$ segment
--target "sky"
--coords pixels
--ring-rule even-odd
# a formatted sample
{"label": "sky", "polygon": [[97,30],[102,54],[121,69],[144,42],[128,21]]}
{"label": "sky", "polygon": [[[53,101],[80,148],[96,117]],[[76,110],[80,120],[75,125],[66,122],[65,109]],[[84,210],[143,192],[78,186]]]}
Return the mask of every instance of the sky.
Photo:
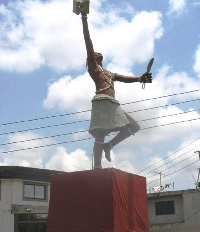
{"label": "sky", "polygon": [[[103,155],[102,162],[103,168],[115,168],[146,177],[149,191],[156,186],[174,183],[174,190],[194,189],[200,165],[199,155],[195,151],[200,151],[200,136],[199,132],[200,124],[200,31],[198,24],[200,17],[200,0],[142,0],[114,0],[91,0],[88,18],[89,28],[95,51],[103,53],[104,58],[103,65],[107,70],[124,75],[141,76],[145,71],[149,61],[153,56],[154,62],[152,68],[153,84],[147,84],[143,90],[141,83],[115,83],[116,93],[116,98],[121,104],[123,109],[127,112],[139,123],[141,130],[133,136],[114,147],[111,153],[112,162],[107,162]],[[81,16],[72,12],[73,0],[0,0],[0,156],[0,166],[23,166],[57,170],[69,172],[91,169],[92,165],[93,139],[88,132],[92,97],[95,95],[95,85],[87,72],[86,63],[86,53],[82,29]],[[106,141],[111,140],[112,136],[107,136]],[[173,190],[171,186],[163,191]]]}

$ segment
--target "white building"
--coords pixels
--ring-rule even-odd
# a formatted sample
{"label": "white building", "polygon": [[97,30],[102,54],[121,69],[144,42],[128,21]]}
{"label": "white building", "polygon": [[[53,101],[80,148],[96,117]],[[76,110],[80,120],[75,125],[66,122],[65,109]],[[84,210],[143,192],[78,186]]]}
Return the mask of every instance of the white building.
{"label": "white building", "polygon": [[31,168],[12,166],[0,166],[0,232],[46,232],[46,226],[48,213],[48,209],[50,193],[50,178],[51,174],[59,173],[56,171],[41,169]]}
{"label": "white building", "polygon": [[[46,232],[46,228],[50,195],[50,178],[51,174],[56,174],[61,172],[51,170],[11,166],[0,166],[0,232]],[[173,191],[148,194],[148,207],[150,232],[200,232],[200,192],[196,190],[186,190],[184,191]]]}
{"label": "white building", "polygon": [[200,232],[200,192],[197,190],[185,190],[183,191],[175,191],[155,193],[148,194],[148,212],[149,218],[150,232]]}

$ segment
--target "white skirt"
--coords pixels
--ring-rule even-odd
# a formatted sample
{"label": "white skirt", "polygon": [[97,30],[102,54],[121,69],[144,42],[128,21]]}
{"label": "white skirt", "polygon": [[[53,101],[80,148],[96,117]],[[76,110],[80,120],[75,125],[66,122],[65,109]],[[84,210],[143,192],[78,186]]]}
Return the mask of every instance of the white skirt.
{"label": "white skirt", "polygon": [[130,123],[125,113],[122,109],[118,101],[111,97],[107,95],[102,94],[98,94],[97,96],[96,94],[92,100],[92,105],[91,118],[89,132],[93,137],[100,135],[106,136],[107,135],[111,132],[115,131],[119,131],[130,125]]}

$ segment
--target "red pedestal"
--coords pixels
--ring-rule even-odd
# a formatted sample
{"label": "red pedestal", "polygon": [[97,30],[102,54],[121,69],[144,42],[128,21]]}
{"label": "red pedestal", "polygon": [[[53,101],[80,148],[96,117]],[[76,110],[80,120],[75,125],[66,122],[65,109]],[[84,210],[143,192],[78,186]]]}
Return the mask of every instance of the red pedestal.
{"label": "red pedestal", "polygon": [[52,175],[51,188],[51,193],[47,228],[47,232],[149,232],[148,221],[147,201],[146,186],[146,178],[128,173],[112,168],[113,169],[92,170]]}

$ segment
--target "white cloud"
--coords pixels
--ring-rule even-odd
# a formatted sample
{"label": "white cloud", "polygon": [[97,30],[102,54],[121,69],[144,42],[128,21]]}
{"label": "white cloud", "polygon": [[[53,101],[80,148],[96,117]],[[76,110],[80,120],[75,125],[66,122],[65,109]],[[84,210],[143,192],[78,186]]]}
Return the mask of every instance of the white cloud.
{"label": "white cloud", "polygon": [[[46,66],[63,71],[79,69],[84,65],[86,54],[85,50],[80,17],[72,13],[72,1],[53,0],[45,2],[37,1],[17,1],[7,7],[0,5],[0,14],[5,17],[0,23],[1,34],[0,39],[0,69],[14,71],[25,72],[37,69],[42,66]],[[96,51],[101,51],[104,55],[109,70],[125,74],[131,74],[131,67],[137,63],[147,62],[154,52],[155,42],[163,36],[162,15],[157,12],[136,12],[130,7],[127,12],[133,12],[131,18],[123,17],[120,11],[114,10],[108,10],[103,13],[98,10],[103,2],[94,0],[91,4],[91,12],[88,17],[91,35]],[[163,154],[158,154],[158,147],[162,151],[163,142],[181,143],[192,136],[198,137],[200,122],[195,120],[194,122],[182,123],[167,127],[161,127],[156,129],[141,131],[134,136],[125,141],[111,152],[112,162],[108,163],[103,157],[102,163],[104,167],[114,167],[130,172],[135,172],[162,159]],[[69,152],[63,145],[59,147],[45,148],[12,153],[1,156],[1,165],[19,165],[68,171],[91,169],[91,159],[84,150],[79,148]],[[132,84],[116,83],[116,97],[121,103],[132,102],[136,100],[156,97],[200,88],[199,82],[184,72],[175,72],[165,64],[155,76],[152,84],[147,84],[145,90],[141,90],[141,83]],[[91,100],[95,92],[95,86],[88,74],[85,73],[76,77],[64,76],[49,85],[47,96],[43,103],[46,108],[56,108],[60,110],[80,111],[91,108]],[[199,98],[199,92],[183,95],[141,102],[137,104],[132,104],[122,107],[127,111],[137,110],[194,98]],[[192,110],[193,106],[184,107],[180,105],[157,109],[152,111],[142,111],[132,114],[134,118],[138,120],[185,112]],[[140,122],[141,128],[199,117],[197,111],[188,114],[153,120],[144,123]],[[170,1],[170,13],[180,13],[186,8],[186,1]],[[26,144],[12,144],[9,149],[22,149],[28,146],[40,146],[46,144],[40,140]],[[14,141],[18,139],[37,138],[38,134],[28,134],[24,133],[11,136],[8,141]],[[194,70],[199,76],[200,70],[199,65],[200,61],[198,47],[195,58]],[[171,179],[166,177],[166,180],[180,180],[180,175],[178,171]],[[157,171],[161,171],[167,167],[163,161],[161,166],[157,165]],[[183,168],[182,179],[189,181]],[[84,134],[74,134],[74,139],[79,138]],[[146,152],[138,155],[138,148]],[[80,117],[89,118],[89,113]],[[184,164],[188,164],[194,160],[190,159]],[[191,166],[186,170],[191,170],[195,167]],[[171,164],[178,164],[175,159]],[[177,169],[171,169],[169,173]],[[180,165],[176,168],[184,167]],[[114,150],[118,148],[122,150]]]}
{"label": "white cloud", "polygon": [[44,65],[51,67],[58,70],[64,70],[75,69],[83,65],[84,55],[84,50],[82,38],[82,32],[80,20],[80,17],[76,17],[72,12],[72,5],[71,1],[53,0],[48,2],[34,1],[20,1],[9,4],[7,10],[5,7],[1,7],[0,15],[2,13],[5,19],[1,21],[0,26],[3,35],[0,39],[1,47],[0,59],[1,69],[11,71],[25,72],[34,70]]}
{"label": "white cloud", "polygon": [[200,78],[200,46],[199,46],[195,53],[195,63],[193,67],[195,72],[196,72],[199,78]]}
{"label": "white cloud", "polygon": [[[200,89],[200,83],[194,79],[190,77],[184,72],[179,72],[173,73],[173,70],[169,67],[165,65],[158,72],[153,81],[153,84],[147,84],[145,91],[141,89],[141,84],[137,83],[130,84],[117,82],[115,84],[116,94],[116,98],[121,103],[133,102],[140,99],[153,99],[146,101],[139,102],[141,103],[124,105],[121,107],[127,112],[133,112],[129,114],[136,120],[139,121],[141,128],[145,128],[177,122],[198,118],[199,116],[198,112],[192,111],[194,109],[198,109],[197,102],[195,106],[183,104],[172,106],[156,108],[153,110],[148,110],[140,111],[143,109],[166,105],[173,103],[199,98],[200,94],[199,91],[188,94],[183,94],[175,96],[170,96],[163,98],[159,98],[155,100],[155,98],[165,95],[170,95],[174,93],[178,93],[185,92],[197,89]],[[69,77],[64,77],[49,86],[47,98],[44,101],[44,106],[50,108],[57,107],[63,110],[78,111],[92,108],[91,107],[91,100],[94,93],[94,84],[91,79],[87,74],[73,79]],[[174,126],[168,126],[139,131],[136,135],[123,142],[124,146],[132,144],[143,144],[157,143],[160,141],[172,140],[185,134],[197,133],[197,129],[200,125],[200,120],[195,121],[175,124]],[[88,119],[90,114],[84,114],[76,115]],[[150,120],[142,123],[141,120],[155,118],[159,117],[155,120]],[[162,117],[168,115],[173,115],[177,113],[177,116],[169,117]],[[154,136],[151,136],[153,130]]]}
{"label": "white cloud", "polygon": [[193,177],[197,179],[197,170],[199,159],[198,154],[195,154],[194,151],[199,148],[199,140],[195,141],[197,137],[192,136],[185,138],[185,139],[177,149],[176,151],[169,151],[166,158],[162,159],[154,156],[149,159],[149,166],[152,165],[151,168],[148,169],[149,173],[147,177],[148,182],[150,187],[159,185],[159,174],[151,174],[154,172],[161,172],[162,182],[163,185],[174,182],[175,186],[175,190],[186,188],[194,188],[194,184]]}
{"label": "white cloud", "polygon": [[[0,156],[1,161],[0,164],[6,166],[16,166],[14,165],[22,166],[42,168],[46,168],[50,169],[66,171],[76,171],[80,170],[91,169],[91,159],[87,156],[85,151],[81,149],[77,149],[71,153],[67,153],[66,149],[62,146],[54,147],[56,146],[50,146],[44,147],[47,145],[57,143],[51,139],[36,139],[42,136],[38,134],[27,132],[23,133],[16,133],[9,136],[8,141],[9,145],[8,146],[8,151],[14,151],[16,152],[4,153]],[[18,142],[20,141],[24,141],[27,140],[30,140],[26,142]],[[5,152],[6,150],[1,149],[1,152]]]}
{"label": "white cloud", "polygon": [[193,5],[198,7],[200,5],[200,1],[198,0],[194,2]]}
{"label": "white cloud", "polygon": [[[42,66],[47,66],[61,71],[74,70],[83,66],[85,62],[86,55],[84,41],[82,32],[81,17],[72,13],[72,1],[55,0],[44,2],[38,1],[20,1],[9,4],[7,8],[1,5],[0,12],[3,19],[0,24],[1,33],[0,42],[1,46],[0,55],[0,68],[3,70],[23,72],[31,71],[39,68]],[[96,1],[90,6],[91,12],[88,19],[92,38],[94,44],[95,50],[102,51],[106,58],[112,58],[115,64],[128,67],[136,62],[143,62],[151,56],[154,50],[154,46],[155,40],[159,39],[162,35],[162,29],[161,14],[157,12],[141,12],[132,17],[130,22],[120,16],[120,12],[113,10],[108,11],[102,15],[98,10],[102,3]]]}
{"label": "white cloud", "polygon": [[69,109],[77,111],[90,109],[91,107],[91,99],[94,94],[95,90],[93,81],[92,80],[86,72],[85,74],[73,79],[72,77],[68,76],[63,77],[49,86],[48,91],[47,97],[44,101],[43,103],[45,108],[52,108],[56,107],[63,110]]}
{"label": "white cloud", "polygon": [[185,10],[186,6],[187,0],[169,0],[169,14],[171,14],[175,13],[179,15],[180,14]]}
{"label": "white cloud", "polygon": [[[46,139],[45,142],[41,140],[36,140],[36,138],[41,137],[37,134],[28,132],[23,132],[25,133],[17,133],[13,134],[8,137],[8,143],[10,143],[8,151],[15,151],[15,152],[6,153],[2,155],[2,165],[12,165],[24,166],[42,168],[43,166],[43,162],[47,155],[51,153],[49,149],[47,148],[41,148],[39,153],[37,149],[28,149],[30,148],[43,146],[43,145],[51,143],[51,139]],[[24,141],[26,140],[30,140],[32,141],[23,142],[19,142],[20,141]],[[18,151],[15,150],[20,150],[22,151]],[[19,143],[15,143],[18,141]]]}
{"label": "white cloud", "polygon": [[105,21],[107,22],[97,30],[91,28],[94,35],[95,46],[97,51],[101,51],[103,55],[107,58],[112,59],[112,64],[115,66],[122,67],[129,70],[136,62],[143,62],[148,60],[152,55],[154,51],[154,44],[157,39],[161,38],[163,32],[161,18],[161,14],[157,12],[140,12],[135,15],[129,23],[126,19],[116,17],[114,22],[109,22],[109,15],[106,15],[104,19],[102,19],[103,23]]}
{"label": "white cloud", "polygon": [[[134,96],[143,96],[142,99],[154,98],[165,95],[170,95],[174,93],[179,93],[194,90],[200,88],[200,83],[183,72],[177,73],[171,73],[169,67],[163,66],[159,71],[153,81],[153,84],[146,85],[146,91],[144,91],[131,85],[120,84],[119,88],[116,89],[117,99],[120,99],[120,102],[131,102],[139,98],[134,99]],[[157,143],[163,141],[176,139],[187,134],[198,134],[197,128],[200,126],[200,120],[196,121],[176,124],[173,126],[168,126],[151,129],[140,131],[133,137],[129,139],[124,143],[125,145],[134,143],[135,144],[146,144]],[[159,117],[162,117],[155,120],[151,120],[144,122],[139,122],[141,128],[143,128],[160,125],[183,121],[189,120],[194,118],[199,118],[199,114],[198,111],[185,114],[180,114],[179,113],[189,112],[192,108],[191,104],[186,107],[186,104],[181,104],[179,105],[156,108],[152,110],[141,111],[131,114],[137,121]],[[136,104],[131,104],[123,107],[127,112],[161,106],[192,99],[198,99],[200,95],[199,91],[193,93],[174,96],[162,98],[155,99],[148,101],[141,102]],[[169,117],[164,117],[162,116],[177,114],[177,116]],[[198,101],[196,101],[195,109],[198,109]]]}
{"label": "white cloud", "polygon": [[[105,168],[113,167],[131,173],[137,173],[142,169],[150,166],[152,167],[138,174],[147,177],[148,186],[151,187],[159,185],[159,175],[154,172],[162,172],[162,184],[175,182],[175,189],[183,189],[187,181],[188,183],[188,187],[194,187],[193,184],[192,174],[196,179],[197,173],[196,169],[198,166],[198,154],[194,154],[194,150],[199,150],[199,141],[190,142],[196,140],[196,135],[187,133],[187,138],[185,137],[180,146],[176,150],[180,151],[169,151],[167,155],[170,156],[166,159],[156,153],[147,157],[141,154],[138,156],[138,152],[130,147],[116,151],[111,151],[112,162],[110,164],[104,157],[102,160],[102,166]],[[64,146],[59,146],[57,147],[43,148],[39,150],[35,149],[1,155],[1,160],[0,165],[10,166],[15,165],[31,167],[44,168],[69,172],[85,170],[89,170],[92,166],[91,157],[89,157],[83,149],[75,149],[74,151],[68,152]],[[22,149],[27,147],[40,146],[53,142],[49,140],[45,141],[39,140],[34,140],[26,143],[22,143],[10,145],[10,150],[18,149]],[[19,133],[9,136],[9,142],[19,141],[29,139],[34,139],[40,136],[39,135],[25,132],[27,133]],[[141,157],[142,155],[142,163],[141,161]],[[188,175],[189,172],[192,175]]]}
{"label": "white cloud", "polygon": [[84,150],[78,149],[68,154],[65,148],[63,147],[57,147],[55,154],[52,156],[50,160],[46,163],[45,168],[70,172],[84,170],[91,169],[91,161],[86,154]]}
{"label": "white cloud", "polygon": [[73,139],[76,140],[80,140],[85,139],[89,137],[90,137],[90,135],[88,131],[86,130],[88,129],[83,128],[79,128],[78,133],[73,134]]}

